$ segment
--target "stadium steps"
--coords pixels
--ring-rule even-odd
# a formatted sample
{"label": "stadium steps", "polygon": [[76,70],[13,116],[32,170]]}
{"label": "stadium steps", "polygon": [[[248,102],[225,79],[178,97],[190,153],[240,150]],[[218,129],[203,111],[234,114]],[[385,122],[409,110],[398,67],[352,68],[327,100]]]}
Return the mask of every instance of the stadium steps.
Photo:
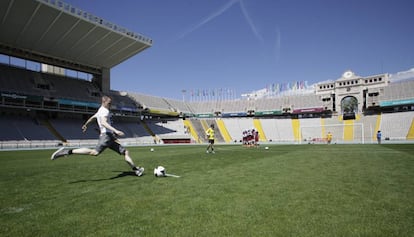
{"label": "stadium steps", "polygon": [[190,133],[197,143],[201,143],[200,139],[191,121],[189,120],[183,120],[184,124],[187,128],[189,128]]}
{"label": "stadium steps", "polygon": [[352,141],[354,137],[354,120],[345,120],[344,123],[344,132],[343,136],[344,141]]}
{"label": "stadium steps", "polygon": [[414,120],[412,120],[410,128],[406,138],[410,140],[413,140],[414,138]]}
{"label": "stadium steps", "polygon": [[300,139],[300,123],[299,119],[292,119],[291,122],[292,122],[292,126],[294,138],[295,141],[300,141],[301,137]]}
{"label": "stadium steps", "polygon": [[194,130],[198,135],[199,141],[200,143],[207,142],[206,135],[205,136],[205,131],[202,126],[202,122],[200,122],[204,120],[192,119],[191,122],[194,128]]}
{"label": "stadium steps", "polygon": [[202,127],[203,131],[206,131],[209,127],[206,120],[200,120]]}
{"label": "stadium steps", "polygon": [[[201,133],[205,135],[203,136],[206,137],[205,131],[208,131],[206,130],[210,127],[209,126],[206,120],[203,119],[201,120],[200,121],[202,128],[203,133]],[[205,141],[207,142],[208,141],[207,137]]]}
{"label": "stadium steps", "polygon": [[[204,119],[200,120],[201,128],[202,126],[201,130],[197,130],[199,131],[199,134],[203,134],[204,135],[203,137],[207,137],[205,136],[205,132],[210,126],[210,124],[214,124],[216,129],[218,126],[218,125],[215,120],[210,120],[212,119],[207,120]],[[221,133],[215,133],[215,140],[218,142],[224,142],[224,139]],[[207,138],[205,140],[206,143],[208,141]]]}
{"label": "stadium steps", "polygon": [[267,141],[266,135],[265,134],[260,120],[258,119],[253,119],[253,123],[255,128],[256,128],[259,133],[259,140],[262,141]]}
{"label": "stadium steps", "polygon": [[375,141],[377,140],[376,135],[378,130],[379,131],[381,127],[381,115],[380,113],[377,117],[376,122],[375,129],[372,135],[372,140]]}
{"label": "stadium steps", "polygon": [[[219,132],[216,132],[215,134],[215,140],[218,142],[225,142],[224,138],[221,133],[219,129]],[[215,128],[219,128],[219,125],[218,125],[216,120],[210,120],[210,124],[213,123],[215,127]],[[208,127],[210,127],[209,125]],[[216,129],[214,130],[216,131]]]}
{"label": "stadium steps", "polygon": [[220,132],[223,137],[224,141],[227,143],[231,142],[232,140],[232,139],[223,121],[224,120],[218,119],[217,118],[216,122],[218,126]]}
{"label": "stadium steps", "polygon": [[148,133],[149,133],[155,140],[157,136],[155,134],[144,120],[142,121],[141,122],[142,125]]}
{"label": "stadium steps", "polygon": [[67,141],[53,126],[50,122],[50,121],[44,119],[40,119],[39,122],[40,124],[44,126],[58,139],[63,142],[67,142]]}

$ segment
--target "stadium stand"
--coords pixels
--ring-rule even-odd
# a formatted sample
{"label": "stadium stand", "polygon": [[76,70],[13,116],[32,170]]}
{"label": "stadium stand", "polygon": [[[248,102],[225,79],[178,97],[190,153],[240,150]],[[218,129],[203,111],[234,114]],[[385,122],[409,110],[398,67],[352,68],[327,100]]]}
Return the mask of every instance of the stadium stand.
{"label": "stadium stand", "polygon": [[[221,111],[220,102],[218,101],[204,101],[200,102],[189,102],[190,107],[191,105],[192,111],[196,114],[214,114],[214,112],[219,111]],[[242,109],[238,110],[239,111]]]}
{"label": "stadium stand", "polygon": [[289,96],[286,97],[287,102],[289,106],[293,109],[302,109],[318,107],[323,107],[322,104],[322,102],[317,95],[313,94],[308,94],[310,95]]}
{"label": "stadium stand", "polygon": [[182,136],[183,137],[187,137],[189,136],[186,131],[184,126],[183,125],[182,121],[178,120],[165,121],[165,120],[161,121],[149,120],[147,124],[151,130],[151,131],[160,136],[165,136],[178,137]]}
{"label": "stadium stand", "polygon": [[282,109],[286,107],[291,107],[285,97],[279,97],[277,98],[267,98],[261,99],[256,101],[255,105],[255,109],[258,111],[264,111],[277,110],[282,111]]}
{"label": "stadium stand", "polygon": [[55,138],[45,127],[39,120],[28,117],[3,116],[2,116],[1,115],[0,122],[2,131],[0,139],[4,141],[11,140],[25,140],[23,141],[32,140],[54,140]]}
{"label": "stadium stand", "polygon": [[189,120],[192,126],[192,132],[197,134],[198,139],[196,140],[200,143],[206,143],[207,141],[204,128],[202,124],[202,119],[199,119],[194,118],[190,119],[186,119]]}
{"label": "stadium stand", "polygon": [[382,114],[380,129],[382,133],[384,139],[389,140],[401,140],[405,141],[407,138],[409,131],[410,128],[413,122],[414,114],[414,112],[410,111],[411,112],[390,113],[386,113]]}
{"label": "stadium stand", "polygon": [[410,80],[405,80],[407,81],[403,81],[391,83],[386,87],[383,88],[383,92],[379,96],[379,101],[384,102],[398,100],[406,100],[413,99],[414,97],[414,83]]}
{"label": "stadium stand", "polygon": [[268,141],[272,142],[287,143],[291,143],[295,142],[293,131],[293,128],[291,119],[281,118],[283,119],[265,118],[267,119],[262,118],[264,119],[260,119],[264,130],[268,139]]}
{"label": "stadium stand", "polygon": [[129,94],[134,100],[139,101],[142,105],[144,109],[147,108],[157,109],[165,111],[172,111],[175,109],[173,108],[172,108],[166,100],[160,97],[153,96],[149,95],[141,94],[130,92]]}
{"label": "stadium stand", "polygon": [[178,112],[183,116],[186,115],[191,116],[195,113],[194,112],[190,106],[184,101],[182,101],[171,99],[166,99],[166,100],[172,108],[176,108],[174,110]]}
{"label": "stadium stand", "polygon": [[[271,96],[201,101],[182,101],[134,92],[115,91],[110,88],[110,69],[151,46],[153,40],[60,1],[22,0],[6,0],[0,2],[0,9],[10,9],[10,11],[0,11],[0,32],[0,54],[5,57],[22,60],[25,64],[0,63],[0,130],[0,148],[38,147],[81,144],[94,145],[96,134],[95,128],[89,129],[87,133],[82,133],[80,126],[99,107],[101,95],[110,95],[113,99],[114,122],[126,135],[121,142],[130,145],[176,142],[207,143],[205,131],[211,123],[217,125],[216,139],[218,143],[239,143],[244,129],[259,129],[262,141],[269,143],[306,143],[310,141],[322,141],[328,132],[332,133],[336,143],[369,142],[374,143],[377,130],[381,130],[386,141],[411,142],[414,134],[414,72],[403,74],[408,76],[403,80],[394,79],[393,75],[381,74],[362,77],[348,70],[335,81],[327,81],[315,84],[311,90],[301,91],[294,90]],[[74,77],[68,74],[40,69],[40,65],[48,65],[89,75],[87,79]],[[65,25],[78,22],[71,32],[62,34]],[[98,42],[93,40],[110,32],[113,36]],[[32,63],[37,65],[31,68],[25,66]],[[105,52],[100,51],[101,47],[106,47]],[[87,32],[88,37],[80,38]],[[355,100],[355,104],[345,104]],[[56,40],[62,46],[57,47]],[[63,49],[72,49],[68,53]]]}
{"label": "stadium stand", "polygon": [[[72,118],[61,118],[57,119],[49,119],[50,126],[54,128],[65,141],[70,140],[91,139],[95,139],[99,133],[99,131],[96,125],[95,124],[91,127],[90,127],[84,134],[80,128],[79,130],[79,123],[80,119]],[[54,140],[57,137],[53,137]]]}
{"label": "stadium stand", "polygon": [[35,84],[33,78],[33,73],[19,68],[13,67],[9,67],[5,65],[0,64],[0,87],[3,92],[9,92],[33,94],[35,93]]}

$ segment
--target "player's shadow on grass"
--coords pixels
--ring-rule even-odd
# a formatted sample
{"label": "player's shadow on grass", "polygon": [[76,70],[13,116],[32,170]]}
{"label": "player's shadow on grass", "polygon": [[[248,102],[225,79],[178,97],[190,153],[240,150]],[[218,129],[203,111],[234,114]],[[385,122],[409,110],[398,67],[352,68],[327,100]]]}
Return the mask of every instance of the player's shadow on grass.
{"label": "player's shadow on grass", "polygon": [[69,183],[69,184],[73,184],[87,182],[92,182],[103,181],[112,180],[124,177],[131,176],[136,176],[135,172],[131,171],[112,171],[120,174],[117,175],[109,178],[99,179],[81,180],[70,182]]}

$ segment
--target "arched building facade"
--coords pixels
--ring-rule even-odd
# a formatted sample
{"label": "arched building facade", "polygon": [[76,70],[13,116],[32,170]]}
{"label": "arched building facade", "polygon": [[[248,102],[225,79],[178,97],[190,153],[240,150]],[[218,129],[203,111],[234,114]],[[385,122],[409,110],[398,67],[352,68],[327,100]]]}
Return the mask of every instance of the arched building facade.
{"label": "arched building facade", "polygon": [[349,118],[355,118],[355,114],[362,113],[368,108],[378,106],[378,96],[383,93],[384,88],[390,83],[389,74],[381,74],[364,77],[356,75],[353,71],[347,69],[337,81],[318,83],[315,89],[315,93],[320,96],[326,110],[330,110],[339,115],[343,115],[344,119]]}

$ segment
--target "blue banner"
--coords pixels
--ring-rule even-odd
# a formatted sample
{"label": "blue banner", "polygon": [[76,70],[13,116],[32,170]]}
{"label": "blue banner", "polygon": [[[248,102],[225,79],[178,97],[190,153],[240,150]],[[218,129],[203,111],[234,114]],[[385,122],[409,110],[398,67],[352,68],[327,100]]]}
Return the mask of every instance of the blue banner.
{"label": "blue banner", "polygon": [[380,106],[383,107],[390,106],[403,105],[410,104],[414,104],[414,99],[408,99],[404,100],[398,100],[388,101],[384,101],[380,102]]}
{"label": "blue banner", "polygon": [[58,103],[60,104],[69,105],[81,106],[88,107],[99,108],[100,106],[100,104],[99,103],[89,102],[78,101],[66,99],[58,99]]}

